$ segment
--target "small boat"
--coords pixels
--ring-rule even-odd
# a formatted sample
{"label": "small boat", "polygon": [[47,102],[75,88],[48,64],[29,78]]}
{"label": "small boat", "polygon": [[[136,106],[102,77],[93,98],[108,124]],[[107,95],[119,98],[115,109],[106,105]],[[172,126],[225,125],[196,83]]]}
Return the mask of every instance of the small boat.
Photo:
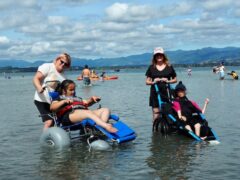
{"label": "small boat", "polygon": [[103,80],[114,80],[118,79],[118,76],[107,76],[103,77]]}
{"label": "small boat", "polygon": [[[90,81],[104,80],[117,80],[118,78],[119,77],[114,75],[112,76],[106,76],[102,78],[100,77],[93,77],[89,78],[92,80]],[[81,80],[79,81],[83,80],[82,77],[78,76],[80,77],[77,77],[77,80]]]}

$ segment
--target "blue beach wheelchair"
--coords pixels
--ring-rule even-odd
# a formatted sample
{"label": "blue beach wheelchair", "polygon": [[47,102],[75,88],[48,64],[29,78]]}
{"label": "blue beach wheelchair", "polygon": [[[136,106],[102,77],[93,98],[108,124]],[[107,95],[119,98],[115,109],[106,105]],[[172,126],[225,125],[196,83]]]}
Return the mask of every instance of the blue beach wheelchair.
{"label": "blue beach wheelchair", "polygon": [[[134,130],[133,130],[127,125],[121,121],[117,115],[110,114],[109,121],[118,131],[115,133],[111,133],[107,131],[103,128],[98,125],[91,119],[86,119],[78,123],[73,124],[65,126],[60,121],[57,117],[55,113],[50,114],[54,120],[54,127],[50,128],[43,133],[40,139],[41,143],[45,146],[49,146],[59,148],[69,147],[71,143],[71,140],[78,139],[86,141],[91,148],[103,150],[109,148],[109,145],[125,143],[133,140],[136,138],[136,134]],[[49,90],[49,95],[52,100],[55,100],[59,96],[58,92],[54,91],[50,92]]]}
{"label": "blue beach wheelchair", "polygon": [[[191,138],[197,141],[203,141],[200,137],[195,134],[194,131],[191,131],[185,128],[185,125],[181,123],[181,122],[178,118],[177,114],[172,107],[172,101],[174,97],[173,89],[168,89],[169,93],[170,101],[169,103],[162,102],[159,89],[156,83],[155,85],[155,89],[157,93],[160,111],[162,112],[160,118],[156,120],[153,124],[153,131],[159,132],[157,131],[159,131],[164,135],[170,134],[173,133],[179,133]],[[197,118],[200,119],[201,123],[201,136],[206,136],[206,140],[205,138],[204,141],[214,141],[219,142],[219,138],[215,132],[212,128],[208,126],[208,123],[203,114],[199,112],[197,112],[193,114],[193,118]],[[172,88],[169,85],[168,88]]]}

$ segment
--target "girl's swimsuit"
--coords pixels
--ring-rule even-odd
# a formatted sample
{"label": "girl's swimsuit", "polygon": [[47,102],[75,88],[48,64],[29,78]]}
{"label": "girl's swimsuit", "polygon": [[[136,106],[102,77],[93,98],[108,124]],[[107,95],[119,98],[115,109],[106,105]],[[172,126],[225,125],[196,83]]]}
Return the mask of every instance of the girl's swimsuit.
{"label": "girl's swimsuit", "polygon": [[[60,121],[64,126],[71,125],[73,124],[70,119],[69,117],[69,113],[70,115],[74,110],[79,109],[88,109],[86,104],[81,101],[74,101],[73,103],[64,105],[57,113],[57,116]],[[59,96],[58,102],[59,101],[62,100]]]}

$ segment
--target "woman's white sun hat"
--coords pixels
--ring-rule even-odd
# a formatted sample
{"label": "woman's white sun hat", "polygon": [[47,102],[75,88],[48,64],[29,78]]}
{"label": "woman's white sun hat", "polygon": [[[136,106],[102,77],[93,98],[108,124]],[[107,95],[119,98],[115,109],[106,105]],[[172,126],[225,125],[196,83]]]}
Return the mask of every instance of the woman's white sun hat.
{"label": "woman's white sun hat", "polygon": [[164,51],[162,47],[156,47],[154,50],[154,54],[153,52],[154,56],[156,54],[164,54]]}

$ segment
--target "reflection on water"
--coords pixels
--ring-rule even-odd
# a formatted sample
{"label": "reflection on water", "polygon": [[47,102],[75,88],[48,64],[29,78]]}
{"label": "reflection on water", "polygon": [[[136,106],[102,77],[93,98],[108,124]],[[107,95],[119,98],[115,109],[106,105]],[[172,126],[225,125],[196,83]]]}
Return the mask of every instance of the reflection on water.
{"label": "reflection on water", "polygon": [[147,158],[146,163],[152,168],[156,170],[155,172],[157,176],[163,179],[177,178],[178,179],[187,179],[191,177],[188,173],[189,169],[190,169],[192,164],[194,163],[193,160],[199,157],[200,150],[206,145],[205,143],[199,144],[201,143],[195,143],[189,139],[178,134],[173,135],[169,136],[163,136],[159,133],[153,133],[151,140],[150,150],[151,156]]}
{"label": "reflection on water", "polygon": [[[220,138],[221,142],[219,145],[212,145],[205,143],[196,143],[186,137],[177,134],[165,137],[156,133],[152,134],[151,129],[151,109],[148,105],[149,87],[145,85],[145,80],[144,71],[132,72],[126,72],[122,71],[118,74],[119,79],[114,81],[96,82],[90,87],[83,87],[81,81],[76,81],[77,87],[77,95],[85,99],[93,95],[101,96],[101,103],[103,107],[110,107],[112,112],[119,115],[121,119],[137,132],[138,138],[133,142],[114,147],[107,151],[89,151],[87,144],[77,141],[73,142],[72,146],[64,151],[57,152],[53,149],[41,148],[39,142],[42,127],[42,123],[37,111],[33,103],[33,99],[34,89],[32,85],[32,80],[33,74],[26,74],[24,77],[15,75],[10,80],[4,79],[0,79],[0,96],[1,102],[7,102],[2,105],[0,109],[1,118],[0,135],[0,156],[1,160],[0,165],[0,179],[238,179],[240,166],[239,130],[240,126],[239,120],[240,114],[238,110],[240,95],[240,82],[228,79],[220,81],[217,76],[206,70],[193,69],[191,77],[187,77],[187,73],[178,71],[178,80],[182,80],[187,87],[189,98],[194,100],[202,106],[206,97],[210,97],[210,103],[206,112],[206,116],[210,126],[216,131]],[[76,79],[78,72],[69,75],[69,79]],[[97,104],[90,108],[97,108]]]}
{"label": "reflection on water", "polygon": [[121,176],[123,172],[118,170],[121,170],[128,165],[132,166],[130,162],[134,156],[133,145],[133,143],[127,143],[121,146],[114,146],[110,149],[105,151],[99,151],[91,150],[90,152],[87,143],[75,141],[70,148],[59,151],[51,148],[41,148],[39,163],[37,167],[40,176],[45,179],[67,179],[85,179],[112,179],[113,175],[117,175]]}

